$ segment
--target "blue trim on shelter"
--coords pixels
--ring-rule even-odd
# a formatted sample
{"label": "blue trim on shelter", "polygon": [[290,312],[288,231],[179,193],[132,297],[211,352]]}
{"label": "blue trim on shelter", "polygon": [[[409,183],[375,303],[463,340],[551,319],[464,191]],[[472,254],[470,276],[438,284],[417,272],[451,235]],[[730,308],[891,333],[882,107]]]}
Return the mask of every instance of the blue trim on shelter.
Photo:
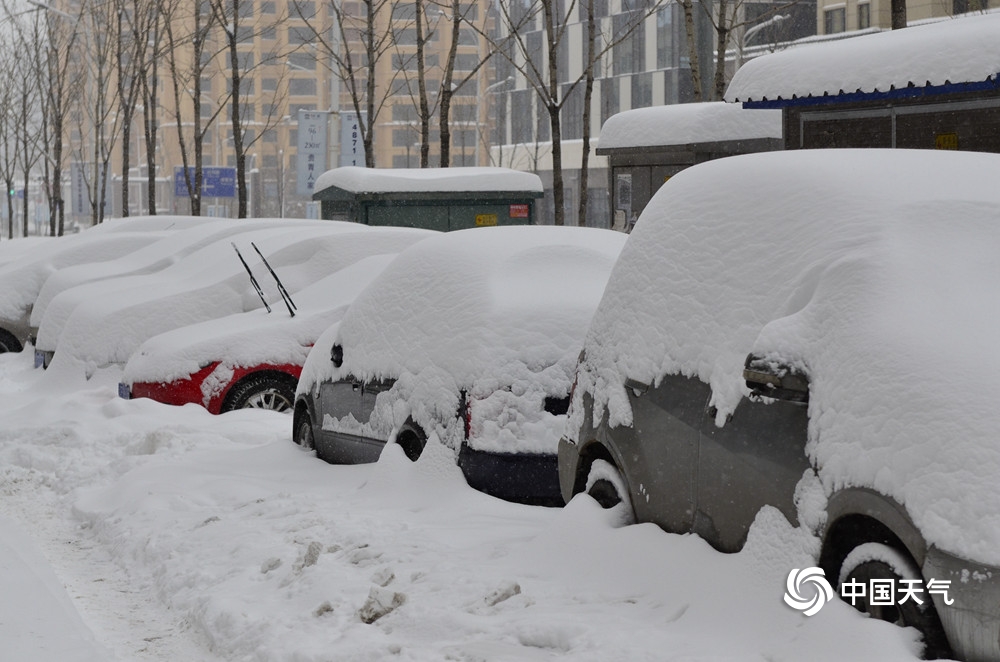
{"label": "blue trim on shelter", "polygon": [[829,94],[825,93],[821,96],[811,96],[783,99],[754,101],[750,100],[742,102],[745,109],[780,109],[796,106],[814,106],[835,103],[849,103],[906,99],[952,94],[1000,90],[1000,73],[982,82],[948,83],[941,85],[916,86],[894,89],[884,92],[877,91]]}

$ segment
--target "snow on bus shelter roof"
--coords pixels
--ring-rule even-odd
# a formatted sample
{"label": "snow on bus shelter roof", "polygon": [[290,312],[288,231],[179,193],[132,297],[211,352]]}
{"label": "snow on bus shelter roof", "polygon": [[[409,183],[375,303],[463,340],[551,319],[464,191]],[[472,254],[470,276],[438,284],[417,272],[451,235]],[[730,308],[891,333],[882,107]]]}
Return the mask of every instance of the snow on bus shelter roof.
{"label": "snow on bus shelter roof", "polygon": [[346,166],[327,171],[316,180],[314,199],[320,200],[328,198],[329,194],[324,192],[334,188],[354,194],[425,193],[483,193],[506,192],[528,193],[532,197],[541,197],[543,190],[541,179],[536,174],[504,168],[491,167],[408,168],[385,169]]}
{"label": "snow on bus shelter roof", "polygon": [[746,110],[741,107],[721,102],[700,103],[678,104],[629,110],[612,115],[603,125],[598,143],[597,154],[607,154],[611,150],[650,147],[687,146],[700,144],[761,139],[782,139],[782,120],[780,110]]}
{"label": "snow on bus shelter roof", "polygon": [[1000,89],[1000,13],[971,15],[838,41],[803,46],[756,58],[745,64],[734,76],[724,97],[727,102],[743,102],[747,108],[779,108],[791,105],[803,105],[834,96],[860,101],[877,99]]}

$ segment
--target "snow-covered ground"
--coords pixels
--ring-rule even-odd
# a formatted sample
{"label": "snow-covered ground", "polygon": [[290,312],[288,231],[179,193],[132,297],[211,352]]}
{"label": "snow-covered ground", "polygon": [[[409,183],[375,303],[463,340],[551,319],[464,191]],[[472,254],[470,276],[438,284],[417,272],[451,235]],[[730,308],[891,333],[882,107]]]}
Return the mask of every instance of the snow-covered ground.
{"label": "snow-covered ground", "polygon": [[197,406],[174,408],[143,400],[117,400],[118,367],[99,370],[87,381],[78,366],[63,365],[44,371],[32,369],[31,351],[0,356],[0,659],[6,662],[177,661],[459,660],[463,661],[588,660],[713,660],[914,660],[916,633],[868,619],[836,600],[810,618],[786,606],[782,599],[789,570],[812,565],[809,539],[771,511],[762,512],[742,553],[720,555],[695,536],[668,535],[650,524],[615,529],[587,496],[560,510],[503,503],[468,489],[444,447],[430,445],[416,464],[391,446],[376,465],[328,466],[290,443],[290,417],[251,409],[213,417]]}

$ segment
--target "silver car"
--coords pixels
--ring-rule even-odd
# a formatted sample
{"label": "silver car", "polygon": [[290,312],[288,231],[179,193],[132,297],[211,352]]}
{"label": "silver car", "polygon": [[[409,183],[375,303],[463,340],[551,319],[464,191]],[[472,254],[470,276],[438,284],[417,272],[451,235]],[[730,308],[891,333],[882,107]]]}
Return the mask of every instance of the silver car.
{"label": "silver car", "polygon": [[578,367],[567,429],[557,451],[563,499],[587,492],[605,508],[617,510],[621,522],[653,522],[669,532],[696,533],[722,553],[740,552],[761,509],[773,509],[814,537],[816,571],[842,598],[872,616],[922,631],[926,657],[956,656],[969,660],[1000,660],[1000,510],[999,379],[999,315],[1000,196],[987,180],[1000,169],[1000,156],[986,154],[859,150],[806,150],[725,159],[691,168],[667,183],[644,210],[616,265],[588,333]]}

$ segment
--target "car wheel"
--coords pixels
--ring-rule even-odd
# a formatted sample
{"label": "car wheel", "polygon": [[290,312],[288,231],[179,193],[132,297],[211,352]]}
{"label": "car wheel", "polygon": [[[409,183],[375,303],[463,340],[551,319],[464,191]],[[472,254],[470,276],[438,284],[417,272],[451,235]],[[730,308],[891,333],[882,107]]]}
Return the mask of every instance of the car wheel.
{"label": "car wheel", "polygon": [[306,450],[315,450],[315,445],[311,420],[307,414],[303,413],[299,420],[295,430],[294,439],[299,446]]}
{"label": "car wheel", "polygon": [[421,427],[416,424],[412,419],[408,419],[401,428],[397,434],[395,442],[400,446],[408,459],[414,462],[419,458],[426,444],[427,439],[425,434]]}
{"label": "car wheel", "polygon": [[635,522],[635,516],[625,481],[617,467],[605,460],[595,459],[591,465],[588,475],[585,492],[590,496],[603,508],[614,513],[616,525],[621,526],[629,525]]}
{"label": "car wheel", "polygon": [[22,352],[23,346],[14,335],[3,329],[0,329],[0,353],[13,352]]}
{"label": "car wheel", "polygon": [[[917,586],[923,587],[923,581],[919,569],[909,555],[885,544],[870,542],[855,547],[845,558],[839,574],[840,594],[844,595],[844,584],[858,583],[864,586],[866,595],[855,598],[854,607],[872,617],[905,627],[915,627],[923,636],[925,646],[924,659],[935,659],[951,656],[951,651],[935,608],[925,590],[915,595],[923,601],[923,605],[910,598],[900,603],[901,580],[917,580]],[[896,588],[894,604],[873,604],[869,594],[873,579],[875,583],[893,581]]]}
{"label": "car wheel", "polygon": [[222,408],[223,412],[246,408],[256,408],[282,412],[291,410],[294,402],[296,383],[292,377],[280,377],[269,374],[257,374],[248,376],[233,387]]}

